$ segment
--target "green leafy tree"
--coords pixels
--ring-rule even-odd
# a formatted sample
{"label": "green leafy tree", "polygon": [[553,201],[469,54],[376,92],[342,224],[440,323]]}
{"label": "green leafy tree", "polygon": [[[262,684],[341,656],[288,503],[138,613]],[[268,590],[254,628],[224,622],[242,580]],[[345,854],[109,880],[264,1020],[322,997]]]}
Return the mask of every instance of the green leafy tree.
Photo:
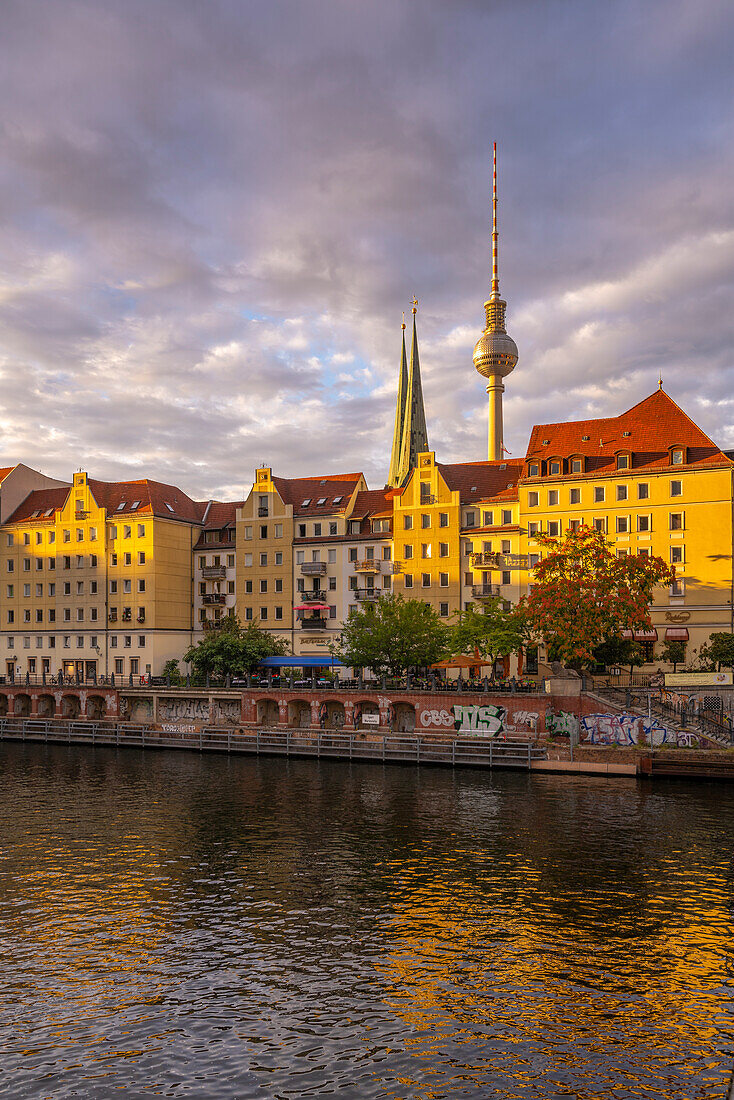
{"label": "green leafy tree", "polygon": [[171,684],[181,684],[182,678],[179,668],[179,661],[175,659],[171,659],[164,663],[162,673],[163,677],[170,680]]}
{"label": "green leafy tree", "polygon": [[[722,667],[730,669],[734,667],[734,634],[727,632],[712,633],[709,637],[709,641],[702,646],[699,653],[699,660],[720,671]],[[684,643],[678,643],[684,646],[685,651]],[[684,656],[678,659],[683,660]]]}
{"label": "green leafy tree", "polygon": [[606,669],[613,665],[628,666],[631,674],[634,667],[638,667],[644,663],[644,654],[641,646],[632,639],[616,636],[605,640],[594,649],[594,662]]}
{"label": "green leafy tree", "polygon": [[434,609],[417,600],[407,600],[401,595],[389,594],[351,611],[335,647],[336,656],[347,666],[368,668],[376,675],[388,674],[399,677],[406,669],[426,667],[440,660],[448,654],[451,630],[440,619]]}
{"label": "green leafy tree", "polygon": [[211,673],[222,675],[242,675],[255,669],[265,657],[284,654],[287,649],[286,641],[264,631],[255,621],[243,628],[235,616],[229,616],[222,620],[222,625],[215,630],[208,631],[200,642],[190,647],[184,655],[184,661],[191,664],[196,672],[204,675]]}
{"label": "green leafy tree", "polygon": [[660,557],[625,556],[619,559],[603,534],[595,529],[583,527],[569,531],[560,540],[540,533],[535,537],[545,553],[535,569],[531,594],[521,602],[528,627],[535,636],[543,639],[550,659],[578,669],[594,665],[594,650],[606,639],[620,636],[624,631],[650,629],[649,607],[656,586],[672,584],[674,576],[670,567]]}
{"label": "green leafy tree", "polygon": [[518,651],[525,641],[526,635],[523,620],[513,611],[506,611],[499,599],[485,601],[481,609],[473,604],[458,614],[458,621],[451,627],[450,642],[453,656],[465,655],[470,656],[478,654],[484,659],[492,663],[497,659]]}

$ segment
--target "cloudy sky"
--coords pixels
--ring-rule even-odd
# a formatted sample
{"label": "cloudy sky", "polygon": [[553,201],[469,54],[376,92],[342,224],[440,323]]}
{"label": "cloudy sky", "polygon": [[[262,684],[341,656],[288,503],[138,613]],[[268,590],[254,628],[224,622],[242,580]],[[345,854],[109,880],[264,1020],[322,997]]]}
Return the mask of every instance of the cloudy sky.
{"label": "cloudy sky", "polygon": [[489,286],[490,143],[499,142],[501,286],[521,358],[505,389],[506,443],[514,455],[523,453],[532,423],[620,412],[654,389],[661,371],[667,391],[722,445],[734,447],[734,8],[729,0],[171,0],[5,0],[0,7],[0,462],[23,461],[65,479],[80,465],[98,477],[149,477],[173,481],[195,496],[237,497],[250,485],[254,466],[265,461],[285,476],[362,469],[375,487],[385,481],[393,421],[402,311],[416,293],[429,437],[442,461],[486,458],[486,396],[470,359]]}

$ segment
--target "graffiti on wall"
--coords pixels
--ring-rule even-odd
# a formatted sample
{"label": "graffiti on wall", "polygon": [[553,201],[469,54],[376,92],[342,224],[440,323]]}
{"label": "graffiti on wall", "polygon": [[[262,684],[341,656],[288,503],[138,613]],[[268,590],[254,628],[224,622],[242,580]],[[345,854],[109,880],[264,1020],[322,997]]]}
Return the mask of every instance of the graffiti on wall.
{"label": "graffiti on wall", "polygon": [[538,712],[528,711],[524,710],[522,711],[514,711],[512,715],[512,727],[516,729],[520,727],[528,728],[536,732],[538,726],[539,716]]}
{"label": "graffiti on wall", "polygon": [[195,723],[208,722],[209,718],[209,699],[185,698],[161,698],[158,704],[158,715],[161,722],[191,722]]}
{"label": "graffiti on wall", "polygon": [[575,737],[579,734],[579,720],[577,716],[570,712],[560,711],[559,713],[549,712],[546,716],[546,726],[549,732],[559,735]]}
{"label": "graffiti on wall", "polygon": [[479,733],[491,736],[500,732],[505,728],[506,708],[489,704],[479,704],[461,705],[457,704],[449,708],[426,708],[421,711],[418,718],[419,728],[448,731]]}
{"label": "graffiti on wall", "polygon": [[590,714],[580,719],[581,741],[591,744],[613,744],[627,746],[643,743],[655,746],[677,743],[677,732],[656,719],[632,714]]}
{"label": "graffiti on wall", "polygon": [[238,700],[214,700],[212,708],[212,719],[215,724],[230,725],[239,725],[241,717],[240,710],[240,705]]}

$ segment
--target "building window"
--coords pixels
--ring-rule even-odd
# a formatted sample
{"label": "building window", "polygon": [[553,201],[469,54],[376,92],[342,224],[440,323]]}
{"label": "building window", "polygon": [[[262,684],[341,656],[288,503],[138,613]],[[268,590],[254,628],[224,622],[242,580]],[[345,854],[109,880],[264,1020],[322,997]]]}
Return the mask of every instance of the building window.
{"label": "building window", "polygon": [[554,476],[559,475],[561,471],[560,466],[560,462],[556,460],[549,462],[549,473]]}
{"label": "building window", "polygon": [[262,593],[266,593],[267,591],[267,580],[265,579],[261,579],[260,582],[260,592]]}
{"label": "building window", "polygon": [[138,644],[139,648],[144,648],[145,646],[145,635],[140,635],[142,636],[138,636]]}
{"label": "building window", "polygon": [[616,468],[619,470],[625,470],[629,468],[629,455],[617,455]]}
{"label": "building window", "polygon": [[132,562],[132,556],[130,552],[124,552],[124,566],[131,566]]}
{"label": "building window", "polygon": [[465,527],[472,527],[476,525],[476,513],[473,511],[467,511],[466,516]]}
{"label": "building window", "polygon": [[413,527],[413,518],[409,515],[405,515],[403,518],[403,524],[404,530],[411,530]]}
{"label": "building window", "polygon": [[581,525],[581,521],[577,519],[569,521],[569,530],[573,532],[579,532]]}
{"label": "building window", "polygon": [[428,543],[428,544],[423,543],[421,546],[421,556],[423,559],[427,559],[431,558],[432,554],[432,544]]}
{"label": "building window", "polygon": [[671,513],[669,519],[669,526],[670,530],[683,530],[684,526],[684,513]]}
{"label": "building window", "polygon": [[616,486],[616,497],[617,501],[623,501],[627,500],[628,494],[628,489],[626,485],[621,484]]}
{"label": "building window", "polygon": [[132,640],[131,636],[124,636],[124,647],[127,648],[131,648]]}
{"label": "building window", "polygon": [[[283,578],[276,578],[274,582],[275,588],[275,592],[283,592]],[[234,586],[232,590],[234,592]]]}
{"label": "building window", "polygon": [[539,503],[539,495],[538,491],[528,492],[528,507],[537,507]]}
{"label": "building window", "polygon": [[548,493],[548,506],[557,506],[559,501],[559,497],[558,490],[550,490]]}
{"label": "building window", "polygon": [[449,606],[448,602],[441,602],[439,606],[439,615],[442,617],[447,617],[449,613]]}
{"label": "building window", "polygon": [[430,514],[422,513],[421,516],[421,527],[424,529],[430,528],[431,524],[431,519]]}
{"label": "building window", "polygon": [[449,556],[449,544],[441,542],[439,545],[439,557],[445,557]]}
{"label": "building window", "polygon": [[628,517],[624,516],[616,516],[616,529],[617,533],[628,533],[629,528],[628,525]]}
{"label": "building window", "polygon": [[130,538],[132,535],[132,529],[130,525],[123,525],[123,538],[126,539]]}
{"label": "building window", "polygon": [[671,564],[684,564],[684,546],[670,546],[670,560]]}
{"label": "building window", "polygon": [[123,675],[124,671],[124,658],[115,658],[114,665],[115,663],[115,674],[119,675]]}
{"label": "building window", "polygon": [[260,555],[259,562],[261,567],[266,566],[268,561],[267,553],[261,553]]}
{"label": "building window", "polygon": [[[439,527],[448,527],[449,523],[449,518],[448,513],[442,512],[439,515]],[[487,514],[485,513],[485,518]],[[486,517],[484,521],[486,522]]]}
{"label": "building window", "polygon": [[538,476],[539,472],[539,467],[537,463],[531,463],[528,468],[528,472],[529,476],[533,477]]}
{"label": "building window", "polygon": [[559,537],[560,531],[560,525],[558,521],[548,521],[548,535],[552,537]]}
{"label": "building window", "polygon": [[244,558],[244,567],[252,567],[253,563],[253,557],[252,553],[245,553]]}
{"label": "building window", "polygon": [[146,588],[146,582],[144,578],[139,578],[137,584],[137,589],[139,593],[145,592]]}
{"label": "building window", "polygon": [[650,532],[651,528],[651,516],[647,515],[638,515],[637,520],[637,528],[638,532]]}
{"label": "building window", "polygon": [[336,536],[338,533],[338,526],[337,522],[329,522],[329,536]]}
{"label": "building window", "polygon": [[274,610],[274,616],[275,620],[283,620],[283,610],[282,606],[276,606]]}
{"label": "building window", "polygon": [[267,621],[268,611],[267,607],[260,607],[260,617],[261,621]]}
{"label": "building window", "polygon": [[682,481],[678,480],[674,480],[670,482],[670,496],[682,496]]}
{"label": "building window", "polygon": [[139,658],[130,658],[130,671],[132,675],[138,675],[139,671]]}
{"label": "building window", "polygon": [[535,537],[538,533],[540,524],[537,522],[528,522],[528,535],[531,537]]}
{"label": "building window", "polygon": [[439,574],[439,581],[441,587],[447,587],[449,584],[449,574],[444,572]]}
{"label": "building window", "polygon": [[64,530],[63,533],[62,538],[64,543],[69,542],[71,538],[71,535],[70,530]]}
{"label": "building window", "polygon": [[431,577],[430,573],[422,573],[422,587],[426,588],[431,586]]}
{"label": "building window", "polygon": [[501,585],[507,585],[511,584],[511,571],[502,571],[501,576]]}
{"label": "building window", "polygon": [[670,597],[681,597],[685,595],[685,580],[682,578],[676,577],[673,582],[670,588]]}
{"label": "building window", "polygon": [[413,559],[413,549],[412,545],[406,544],[404,547],[403,555],[405,559]]}
{"label": "building window", "polygon": [[137,529],[137,533],[139,538],[145,537],[146,530],[144,524],[138,524]]}
{"label": "building window", "polygon": [[606,522],[605,518],[596,517],[598,518],[594,518],[593,523],[594,529],[601,533],[606,533]]}
{"label": "building window", "polygon": [[605,502],[605,488],[602,486],[594,486],[594,503]]}
{"label": "building window", "polygon": [[317,537],[321,536],[322,532],[322,523],[314,523],[314,536]]}
{"label": "building window", "polygon": [[253,621],[253,611],[252,607],[245,607],[245,621]]}
{"label": "building window", "polygon": [[569,495],[570,504],[573,505],[579,504],[581,500],[581,493],[580,489],[576,488],[571,488]]}
{"label": "building window", "polygon": [[638,491],[637,495],[640,500],[649,498],[649,483],[639,483],[637,487]]}
{"label": "building window", "polygon": [[512,510],[502,510],[502,525],[512,525]]}
{"label": "building window", "polygon": [[571,472],[574,474],[579,474],[583,472],[583,460],[579,458],[576,458],[571,460]]}
{"label": "building window", "polygon": [[244,527],[244,536],[246,540],[251,540],[253,536],[252,532],[253,530],[252,526],[248,525]]}
{"label": "building window", "polygon": [[327,553],[327,559],[329,563],[336,563],[336,549],[329,549]]}
{"label": "building window", "polygon": [[674,449],[672,452],[671,461],[673,465],[679,465],[683,464],[684,458],[684,454],[683,450],[679,449]]}
{"label": "building window", "polygon": [[[404,583],[404,587],[407,589],[413,588],[413,578],[412,574],[407,573],[403,575]],[[8,614],[11,615],[12,611]],[[10,618],[9,621],[13,621]]]}

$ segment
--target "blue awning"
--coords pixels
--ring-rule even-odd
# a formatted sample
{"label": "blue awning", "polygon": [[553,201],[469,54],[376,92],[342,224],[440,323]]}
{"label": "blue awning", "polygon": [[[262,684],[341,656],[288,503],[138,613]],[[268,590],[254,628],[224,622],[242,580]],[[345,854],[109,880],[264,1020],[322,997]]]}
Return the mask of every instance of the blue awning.
{"label": "blue awning", "polygon": [[289,656],[273,656],[265,658],[260,662],[260,668],[298,667],[305,668],[328,667],[344,667],[340,661],[330,655],[320,656]]}

